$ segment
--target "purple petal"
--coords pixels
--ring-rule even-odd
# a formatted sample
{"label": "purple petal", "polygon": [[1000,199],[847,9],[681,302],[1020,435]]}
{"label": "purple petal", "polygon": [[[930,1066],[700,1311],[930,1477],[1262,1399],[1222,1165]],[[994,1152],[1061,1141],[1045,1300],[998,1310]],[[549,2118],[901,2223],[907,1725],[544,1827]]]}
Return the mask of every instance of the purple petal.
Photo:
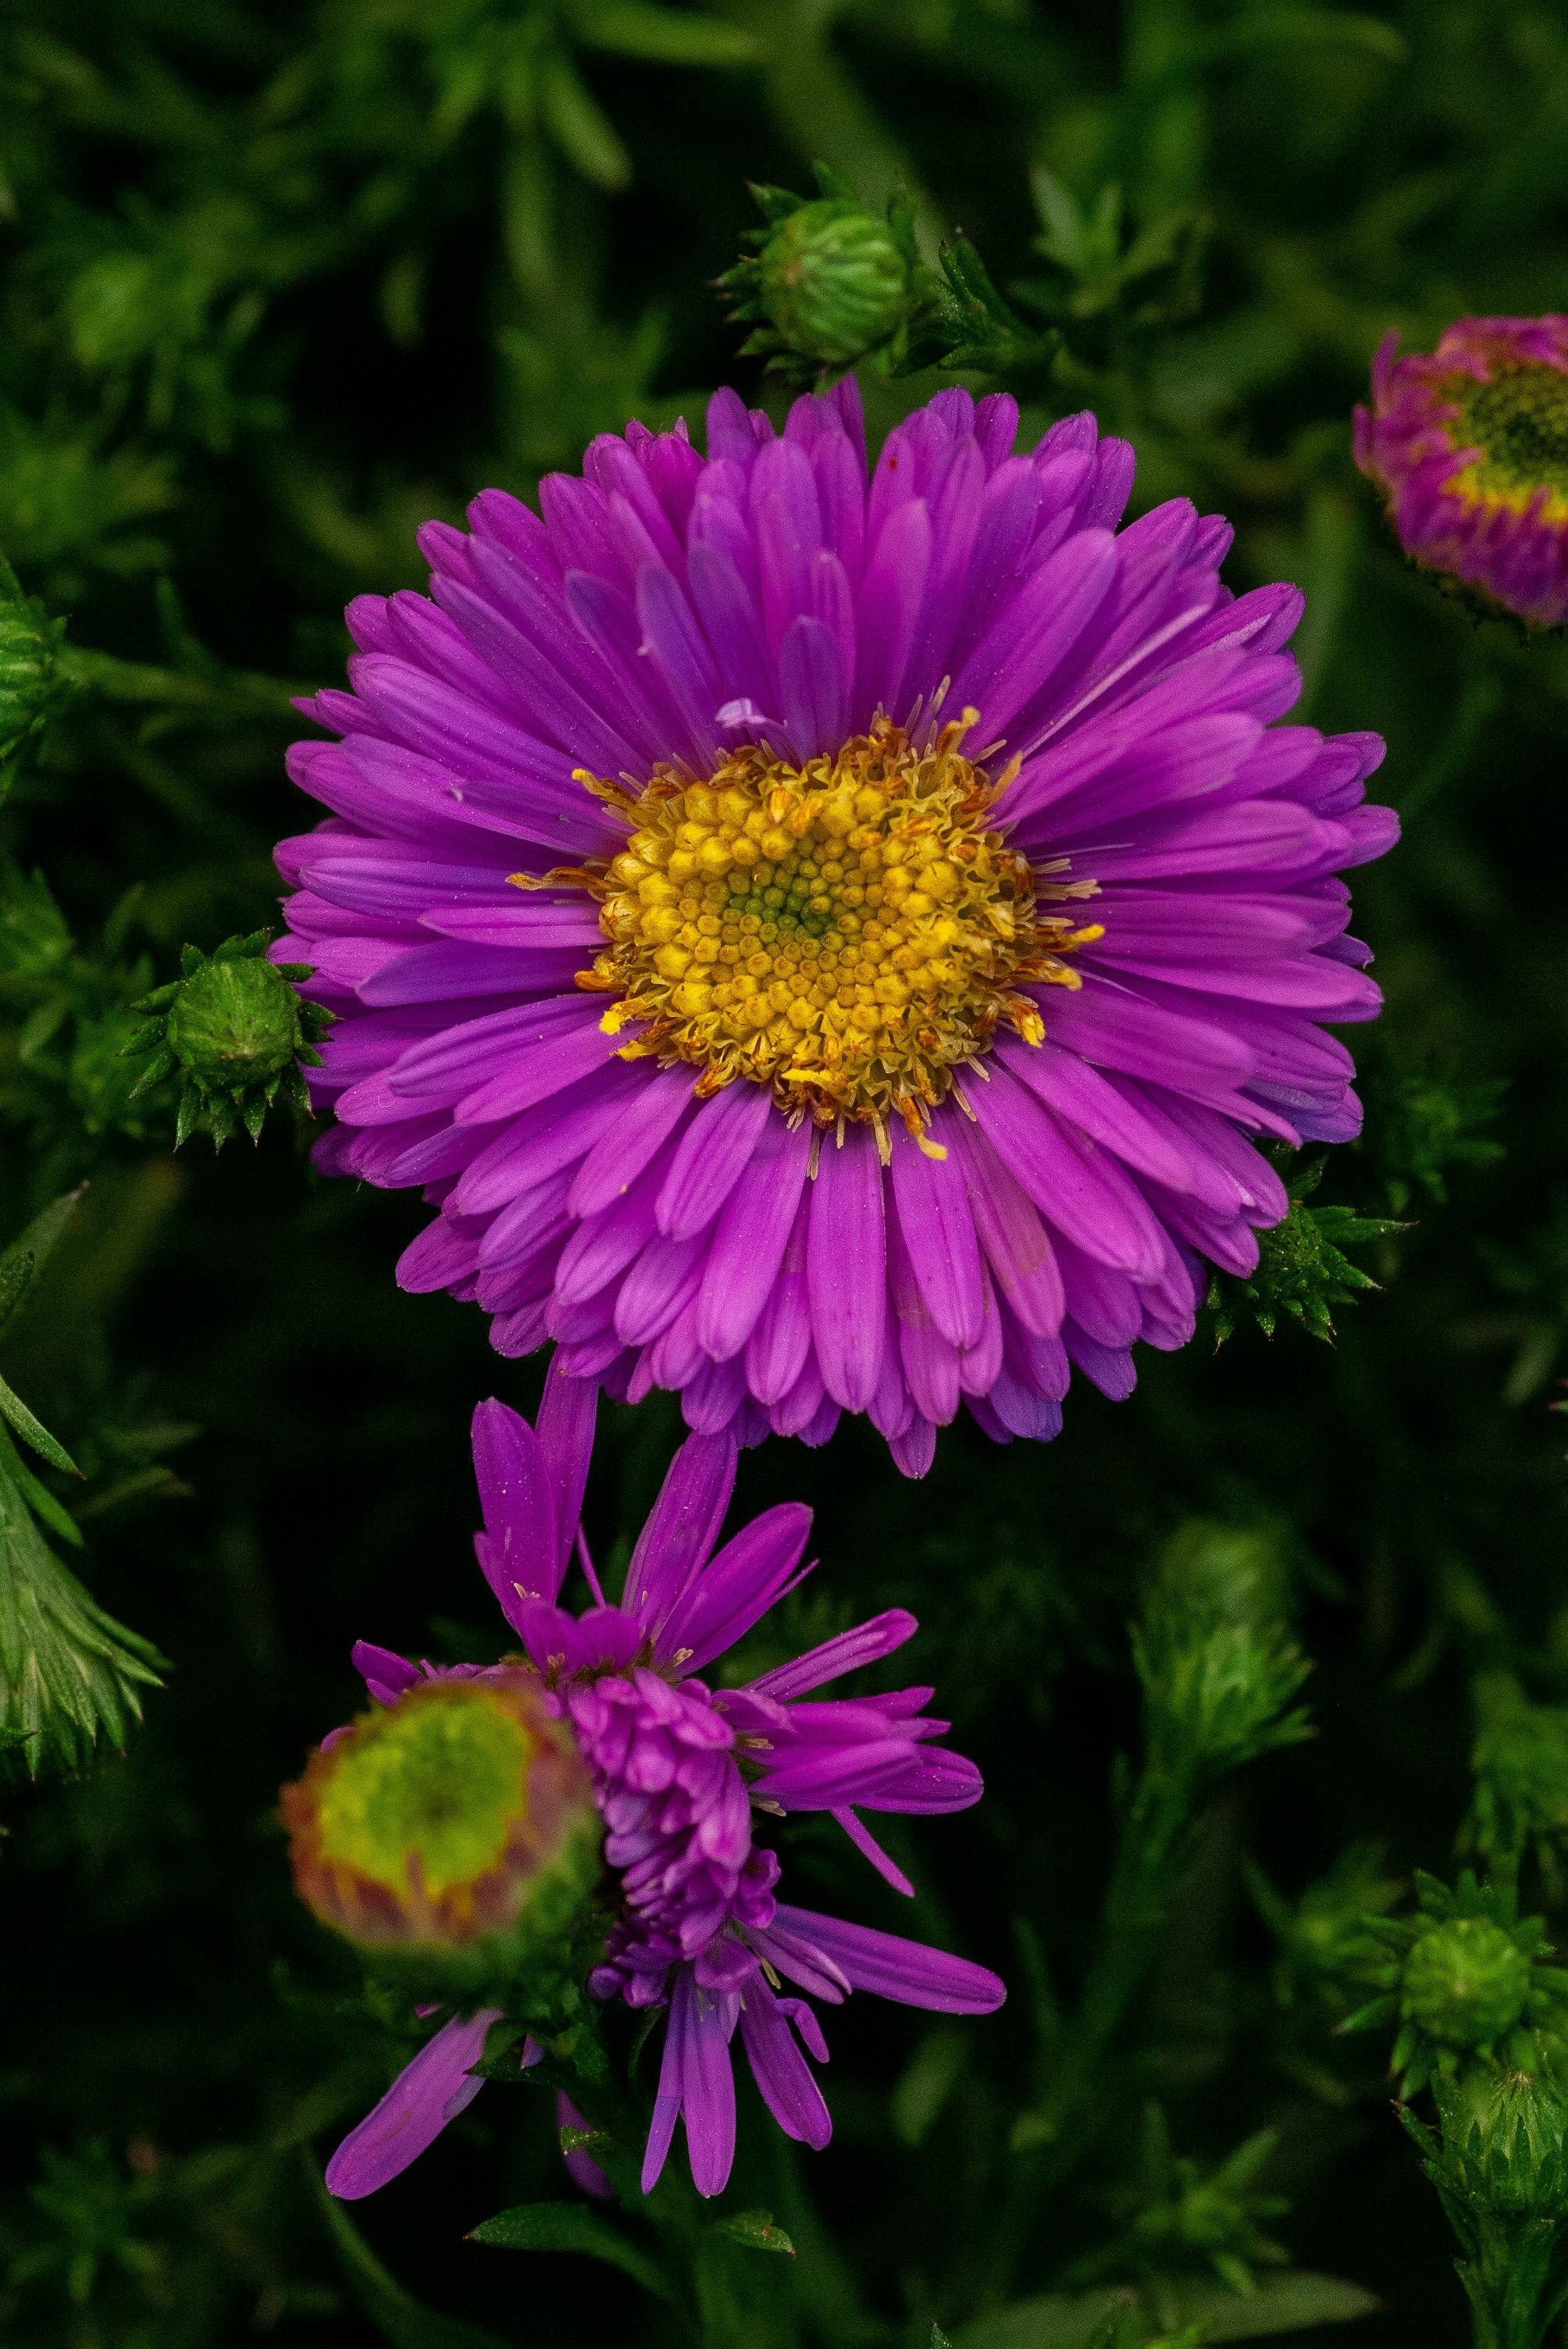
{"label": "purple petal", "polygon": [[698,1302],[698,1335],[706,1351],[721,1362],[738,1352],[756,1326],[781,1266],[805,1180],[810,1135],[805,1124],[792,1131],[780,1116],[767,1121],[743,1179],[731,1192],[720,1216],[709,1251],[707,1273]]}
{"label": "purple petal", "polygon": [[736,1474],[737,1448],[732,1437],[690,1436],[676,1454],[634,1548],[625,1580],[626,1610],[647,1629],[658,1625],[693,1573],[708,1557],[729,1503]]}
{"label": "purple petal", "polygon": [[822,2095],[798,2046],[790,2023],[800,2002],[777,2000],[759,1974],[742,1992],[739,2023],[744,2047],[757,2085],[776,2121],[788,2137],[820,2149],[831,2138],[831,2120]]}
{"label": "purple petal", "polygon": [[356,1642],[350,1661],[365,1680],[371,1693],[379,1702],[387,1703],[420,1681],[422,1675],[417,1667],[395,1652],[363,1640]]}
{"label": "purple petal", "polygon": [[737,2016],[735,1993],[710,1996],[698,1989],[690,1965],[682,1965],[676,1974],[658,2087],[641,2178],[643,2193],[650,2193],[664,2168],[677,2117],[684,2117],[694,2184],[704,2198],[718,2194],[727,2181],[734,2157],[736,2121],[734,2084],[728,2041]]}
{"label": "purple petal", "polygon": [[834,1807],[830,1815],[855,1846],[890,1886],[905,1897],[913,1898],[915,1888],[859,1818],[851,1806]]}
{"label": "purple petal", "polygon": [[824,1139],[811,1195],[808,1246],[808,1278],[811,1329],[819,1366],[828,1392],[845,1409],[864,1411],[877,1388],[884,1330],[885,1246],[882,1171],[873,1137],[868,1126],[849,1125],[838,1148]]}
{"label": "purple petal", "polygon": [[595,1429],[598,1390],[595,1382],[573,1379],[552,1367],[546,1376],[536,1427],[540,1460],[552,1497],[556,1542],[557,1591],[563,1578],[578,1532]]}
{"label": "purple petal", "polygon": [[558,1537],[551,1481],[535,1432],[519,1414],[493,1398],[477,1407],[472,1420],[472,1454],[487,1529],[475,1539],[480,1563],[509,1621],[515,1624],[519,1588],[527,1596],[554,1600],[564,1569],[564,1558]]}
{"label": "purple petal", "polygon": [[358,2199],[378,2189],[411,2164],[473,2099],[484,2084],[470,2069],[481,2058],[487,2032],[503,2014],[500,2008],[482,2008],[470,2017],[454,2017],[419,2051],[366,2118],[341,2143],[327,2166],[325,2183],[338,2199]]}
{"label": "purple petal", "polygon": [[792,1502],[768,1510],[736,1535],[699,1573],[693,1574],[658,1632],[655,1648],[660,1661],[671,1664],[681,1652],[680,1670],[694,1673],[734,1644],[790,1588],[810,1529],[811,1510]]}
{"label": "purple petal", "polygon": [[893,1609],[808,1651],[791,1662],[776,1668],[748,1685],[751,1692],[781,1701],[789,1700],[894,1651],[913,1636],[918,1629],[917,1619],[904,1609]]}
{"label": "purple petal", "polygon": [[974,1963],[909,1940],[780,1903],[776,1914],[774,1935],[779,1930],[838,1970],[854,1989],[863,1989],[890,2000],[946,2013],[982,2013],[993,2012],[1006,2000],[1006,1986],[995,1974]]}
{"label": "purple petal", "polygon": [[685,1240],[705,1231],[723,1206],[756,1150],[773,1109],[769,1089],[741,1081],[728,1086],[711,1100],[699,1103],[676,1149],[655,1207],[658,1227],[667,1237]]}

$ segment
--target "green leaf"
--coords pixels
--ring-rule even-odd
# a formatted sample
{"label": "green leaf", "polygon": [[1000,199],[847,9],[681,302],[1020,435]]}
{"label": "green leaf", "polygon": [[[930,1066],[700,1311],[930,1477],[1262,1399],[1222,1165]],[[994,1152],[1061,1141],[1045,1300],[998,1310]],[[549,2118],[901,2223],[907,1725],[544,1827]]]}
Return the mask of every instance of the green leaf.
{"label": "green leaf", "polygon": [[66,1473],[78,1475],[82,1474],[62,1445],[48,1432],[17,1396],[4,1379],[0,1379],[0,1414],[24,1440],[50,1464]]}
{"label": "green leaf", "polygon": [[[1174,2325],[1201,2325],[1205,2341],[1245,2340],[1284,2333],[1372,2313],[1379,2304],[1372,2294],[1352,2282],[1302,2270],[1272,2276],[1244,2296],[1212,2284],[1171,2278],[1158,2280],[1161,2330]],[[1046,2295],[995,2312],[962,2329],[954,2349],[1084,2349],[1098,2326],[1127,2300],[1126,2291],[1107,2290],[1077,2296]]]}
{"label": "green leaf", "polygon": [[717,2222],[708,2231],[715,2234],[725,2236],[755,2250],[785,2254],[792,2259],[796,2256],[795,2247],[789,2236],[773,2221],[772,2213],[763,2209],[736,2214]]}
{"label": "green leaf", "polygon": [[1350,47],[1396,65],[1407,60],[1409,46],[1397,28],[1381,18],[1334,9],[1305,7],[1255,10],[1201,37],[1187,54],[1190,62],[1205,64],[1283,46],[1311,47]]}
{"label": "green leaf", "polygon": [[584,46],[648,61],[696,67],[736,67],[755,63],[761,52],[757,39],[743,29],[705,16],[675,12],[638,0],[611,0],[611,5],[583,10],[573,28]]}
{"label": "green leaf", "polygon": [[0,1333],[20,1311],[35,1280],[62,1235],[82,1195],[81,1187],[55,1200],[38,1215],[0,1257]]}
{"label": "green leaf", "polygon": [[554,2201],[514,2206],[470,2230],[469,2240],[508,2250],[562,2251],[588,2256],[620,2268],[647,2291],[664,2299],[672,2296],[669,2282],[661,2266],[596,2212],[583,2204]]}
{"label": "green leaf", "polygon": [[633,175],[630,159],[620,139],[566,57],[557,55],[549,60],[542,78],[543,109],[548,126],[558,146],[585,178],[608,190],[624,188]]}
{"label": "green leaf", "polygon": [[312,2174],[322,2211],[343,2271],[371,2323],[397,2349],[511,2349],[501,2335],[427,2307],[406,2290],[375,2255],[339,2201],[329,2194],[313,2165]]}

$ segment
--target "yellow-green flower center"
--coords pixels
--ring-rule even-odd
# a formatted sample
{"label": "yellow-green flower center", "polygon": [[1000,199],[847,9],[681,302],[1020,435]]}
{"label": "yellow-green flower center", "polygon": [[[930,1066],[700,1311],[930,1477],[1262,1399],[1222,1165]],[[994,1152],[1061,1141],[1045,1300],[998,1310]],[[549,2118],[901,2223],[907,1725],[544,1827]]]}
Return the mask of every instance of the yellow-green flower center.
{"label": "yellow-green flower center", "polygon": [[1462,471],[1454,486],[1463,492],[1522,510],[1540,492],[1547,492],[1547,512],[1553,520],[1568,513],[1568,373],[1542,360],[1497,367],[1485,385],[1460,375],[1444,387],[1462,412],[1451,430],[1460,445],[1480,447],[1481,456]]}
{"label": "yellow-green flower center", "polygon": [[359,1726],[335,1754],[319,1795],[319,1857],[326,1865],[346,1867],[402,1899],[410,1892],[409,1864],[417,1861],[425,1894],[435,1899],[454,1887],[472,1883],[502,1865],[512,1832],[528,1813],[528,1768],[537,1747],[516,1711],[480,1683],[433,1683]]}
{"label": "yellow-green flower center", "polygon": [[604,1029],[647,1023],[623,1053],[694,1064],[705,1096],[739,1078],[770,1086],[780,1109],[827,1126],[845,1118],[872,1123],[885,1151],[888,1121],[895,1112],[918,1138],[960,1063],[975,1060],[1003,1019],[1036,1042],[1045,1027],[1019,982],[1081,983],[1066,957],[1101,932],[1040,909],[1039,899],[1092,895],[1097,885],[1039,873],[1006,845],[990,815],[1000,787],[958,749],[975,714],[918,744],[884,719],[833,753],[794,767],[758,746],[739,750],[707,781],[660,769],[638,797],[588,776],[580,778],[625,816],[632,836],[607,869],[551,874],[593,891],[608,945],[578,985],[615,994]]}

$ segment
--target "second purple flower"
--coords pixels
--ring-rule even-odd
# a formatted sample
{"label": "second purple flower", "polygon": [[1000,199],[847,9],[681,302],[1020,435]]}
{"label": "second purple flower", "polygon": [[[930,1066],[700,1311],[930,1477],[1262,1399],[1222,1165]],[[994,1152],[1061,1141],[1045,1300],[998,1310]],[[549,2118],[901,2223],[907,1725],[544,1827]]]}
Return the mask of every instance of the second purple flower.
{"label": "second purple flower", "polygon": [[[936,1744],[947,1724],[926,1714],[929,1687],[851,1701],[817,1699],[815,1691],[898,1650],[918,1626],[895,1608],[739,1687],[717,1692],[700,1676],[800,1579],[810,1512],[792,1503],[769,1510],[716,1549],[735,1480],[736,1448],[729,1437],[689,1439],[676,1457],[631,1557],[622,1600],[573,1616],[556,1603],[573,1550],[593,1435],[594,1390],[554,1376],[536,1430],[496,1401],[476,1412],[473,1446],[486,1526],[475,1542],[482,1568],[526,1656],[493,1668],[420,1666],[362,1642],[355,1657],[379,1713],[332,1736],[284,1796],[297,1887],[318,1913],[426,1998],[449,1997],[456,2010],[332,2159],[327,2185],[349,2199],[372,2192],[408,2165],[473,2097],[487,2032],[517,2004],[508,1991],[534,1913],[557,1920],[581,1897],[584,1766],[602,1824],[614,1907],[588,1992],[667,2015],[642,2186],[653,2188],[682,2120],[698,2191],[717,2194],[729,2176],[737,2125],[730,2045],[738,2037],[766,2104],[786,2134],[816,2147],[827,2143],[831,2123],[808,2060],[828,2055],[815,2011],[784,1984],[834,2004],[856,1989],[941,2013],[985,2013],[1003,2002],[1004,1984],[984,1968],[901,1938],[779,1901],[779,1858],[753,1838],[755,1816],[825,1811],[895,1889],[913,1889],[858,1816],[861,1810],[935,1814],[968,1807],[982,1793],[975,1764]],[[533,2022],[524,1990],[514,2022]]]}

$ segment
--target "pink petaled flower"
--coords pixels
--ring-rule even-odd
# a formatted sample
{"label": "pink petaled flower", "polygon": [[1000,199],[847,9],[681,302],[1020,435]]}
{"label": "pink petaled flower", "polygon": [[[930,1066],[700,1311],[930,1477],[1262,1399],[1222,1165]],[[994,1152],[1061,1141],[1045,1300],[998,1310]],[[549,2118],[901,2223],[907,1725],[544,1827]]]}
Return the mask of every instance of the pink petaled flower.
{"label": "pink petaled flower", "polygon": [[278,956],[315,966],[310,992],[337,1015],[312,1089],[337,1114],[317,1162],[385,1185],[419,1185],[439,1213],[400,1261],[403,1286],[478,1299],[503,1354],[556,1342],[558,1368],[627,1399],[675,1389],[695,1432],[826,1441],[841,1410],[868,1413],[906,1475],[921,1475],[962,1400],[994,1439],[1055,1435],[1073,1363],[1116,1398],[1133,1387],[1132,1341],[1182,1346],[1213,1263],[1244,1275],[1288,1200],[1255,1138],[1346,1140],[1359,1126],[1349,1052],[1319,1024],[1373,1018],[1379,1005],[1336,873],[1390,846],[1394,815],[1361,803],[1381,742],[1278,724],[1301,686],[1286,646],[1301,607],[1288,585],[1233,597],[1218,575],[1231,530],[1175,500],[1119,531],[1134,454],[1078,414],[1015,456],[1016,403],[947,388],[890,435],[868,482],[858,393],[851,382],[796,402],[782,435],[726,391],[710,404],[706,460],[678,429],[595,440],[582,479],[549,476],[537,514],[498,491],[475,499],[469,533],[427,525],[432,591],[354,603],[353,694],[324,691],[307,709],[343,740],[296,746],[290,771],[332,814],[277,854],[294,895]]}
{"label": "pink petaled flower", "polygon": [[1390,521],[1406,553],[1420,566],[1446,576],[1534,626],[1553,626],[1568,619],[1568,313],[1535,318],[1462,316],[1443,331],[1434,352],[1397,357],[1398,332],[1387,336],[1373,362],[1373,407],[1355,410],[1357,464],[1384,490]]}
{"label": "pink petaled flower", "polygon": [[[576,1617],[557,1604],[576,1534],[593,1431],[594,1389],[552,1376],[537,1429],[493,1400],[476,1412],[473,1449],[486,1525],[475,1548],[497,1599],[589,1767],[605,1829],[604,1860],[619,1879],[619,1912],[588,1987],[596,1998],[668,2010],[663,2059],[641,2181],[651,2191],[682,2118],[697,2190],[717,2195],[729,2178],[737,2123],[730,2046],[737,2033],[764,2100],[787,2135],[819,2147],[830,2137],[830,2117],[805,2055],[828,2056],[816,2013],[785,1982],[834,2004],[856,1989],[941,2013],[981,2014],[1002,2003],[1005,1985],[985,1968],[897,1937],[779,1902],[779,1860],[752,1839],[755,1816],[827,1811],[887,1881],[905,1895],[913,1889],[857,1816],[860,1810],[937,1814],[969,1806],[983,1791],[975,1764],[934,1744],[947,1725],[925,1714],[926,1687],[855,1700],[815,1700],[812,1692],[900,1648],[918,1628],[909,1613],[893,1609],[738,1688],[716,1691],[699,1676],[801,1579],[810,1512],[792,1503],[769,1509],[716,1550],[736,1475],[732,1437],[690,1437],[677,1454],[631,1557],[621,1605],[603,1603],[584,1547],[582,1561],[598,1602]],[[326,2182],[346,2199],[366,2195],[405,2168],[478,2091],[471,2071],[500,2006],[449,2019],[332,2158]],[[374,1700],[385,1705],[446,1674],[361,1642],[354,1656]],[[579,2182],[603,2190],[596,2165],[577,2155]]]}

